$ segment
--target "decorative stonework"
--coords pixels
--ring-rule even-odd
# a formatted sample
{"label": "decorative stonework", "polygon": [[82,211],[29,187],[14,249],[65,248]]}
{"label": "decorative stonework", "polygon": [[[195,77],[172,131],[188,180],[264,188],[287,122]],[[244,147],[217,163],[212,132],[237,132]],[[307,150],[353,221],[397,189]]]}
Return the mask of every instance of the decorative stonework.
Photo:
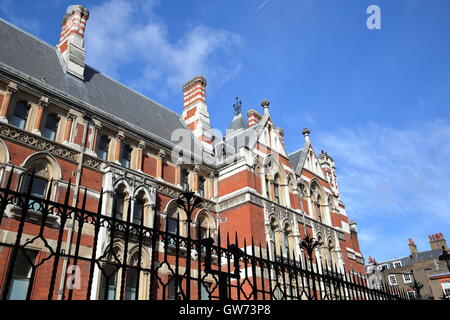
{"label": "decorative stonework", "polygon": [[35,147],[42,150],[47,151],[53,154],[67,159],[73,161],[78,161],[79,152],[70,149],[60,144],[37,136],[31,133],[22,130],[5,124],[0,124],[0,135],[2,136],[21,143],[24,144]]}
{"label": "decorative stonework", "polygon": [[83,160],[83,165],[85,165],[93,168],[96,169],[100,170],[102,165],[103,161],[97,158],[86,155],[84,155]]}

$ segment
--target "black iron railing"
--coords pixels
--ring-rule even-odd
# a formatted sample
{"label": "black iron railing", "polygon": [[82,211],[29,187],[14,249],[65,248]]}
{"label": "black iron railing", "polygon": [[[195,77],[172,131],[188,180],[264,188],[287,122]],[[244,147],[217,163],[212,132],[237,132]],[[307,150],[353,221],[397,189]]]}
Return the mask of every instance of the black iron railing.
{"label": "black iron railing", "polygon": [[279,248],[254,243],[253,239],[240,243],[237,235],[221,235],[220,226],[210,238],[202,239],[200,227],[192,221],[193,213],[201,207],[201,200],[191,192],[184,193],[177,201],[178,208],[186,213],[186,220],[176,215],[176,228],[169,229],[166,213],[146,212],[148,219],[140,219],[140,224],[131,223],[131,201],[128,201],[125,220],[116,219],[117,213],[108,211],[108,202],[102,191],[98,200],[96,212],[87,210],[87,190],[76,193],[83,195],[78,207],[69,206],[69,200],[74,193],[71,183],[64,187],[59,184],[58,194],[65,193],[60,202],[55,200],[55,183],[49,181],[45,199],[33,194],[33,174],[25,191],[11,190],[13,173],[10,173],[4,188],[0,188],[0,287],[2,299],[133,299],[137,300],[196,299],[216,300],[221,299],[250,300],[391,300],[408,299],[406,292],[392,288],[385,290],[368,289],[366,278],[338,268],[334,265],[321,264],[314,256],[314,240],[308,237],[303,240],[301,248],[308,256],[307,260],[286,254]]}

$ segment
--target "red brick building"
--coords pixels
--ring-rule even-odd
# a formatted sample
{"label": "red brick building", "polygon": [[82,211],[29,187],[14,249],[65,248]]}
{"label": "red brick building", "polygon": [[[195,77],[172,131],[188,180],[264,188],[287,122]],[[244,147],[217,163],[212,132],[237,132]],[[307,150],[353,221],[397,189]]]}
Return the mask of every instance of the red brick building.
{"label": "red brick building", "polygon": [[[172,219],[180,219],[179,234],[187,234],[186,218],[173,201],[182,190],[191,189],[204,200],[202,208],[195,211],[191,224],[215,239],[219,225],[222,233],[237,234],[240,246],[251,239],[272,259],[275,253],[269,248],[281,248],[277,254],[289,255],[299,261],[306,259],[298,246],[307,232],[321,243],[315,254],[319,261],[364,274],[364,260],[359,248],[356,223],[348,219],[337,183],[334,160],[324,151],[317,155],[310,140],[308,128],[302,131],[305,143],[302,149],[288,155],[285,149],[283,129],[276,126],[270,115],[270,103],[266,99],[261,103],[262,111],[249,110],[245,118],[238,100],[234,106],[234,116],[225,135],[221,137],[211,129],[206,99],[207,80],[198,75],[183,86],[184,103],[181,115],[109,78],[84,63],[84,35],[89,12],[81,6],[70,6],[64,16],[59,44],[54,47],[0,19],[0,140],[1,186],[5,187],[10,174],[13,188],[24,191],[29,187],[29,175],[32,170],[36,173],[32,194],[77,207],[86,199],[86,209],[96,212],[102,196],[101,211],[106,216],[116,211],[118,218],[153,228],[155,214],[159,215],[158,222],[166,228],[179,228],[171,223]],[[49,278],[56,277],[54,300],[62,297],[69,262],[60,262],[56,274],[52,275],[53,250],[59,236],[57,215],[44,217],[30,210],[26,219],[20,243],[26,250],[16,256],[17,264],[10,286],[9,298],[24,298],[24,291],[33,299],[47,299]],[[15,237],[20,224],[21,208],[9,204],[3,215],[0,227],[0,284],[3,288]],[[118,298],[117,285],[126,276],[127,295],[137,294],[145,300],[148,290],[148,274],[142,273],[138,290],[132,274],[114,273],[112,283],[104,286],[104,272],[96,270],[92,282],[92,299],[98,299],[107,289],[109,298]],[[120,242],[108,243],[108,233],[101,233],[97,250],[98,255],[127,257],[134,264],[136,249]],[[62,243],[61,250],[74,251],[74,224],[68,224],[61,234]],[[92,252],[93,229],[85,228],[79,250],[87,256]],[[139,248],[141,265],[159,248]],[[73,298],[85,299],[85,292],[73,290]],[[32,261],[36,267],[36,272],[29,272],[27,265]],[[64,199],[70,179],[72,186],[69,198]],[[80,260],[79,268],[88,268],[88,264]],[[44,237],[40,232],[40,225],[45,225]]]}

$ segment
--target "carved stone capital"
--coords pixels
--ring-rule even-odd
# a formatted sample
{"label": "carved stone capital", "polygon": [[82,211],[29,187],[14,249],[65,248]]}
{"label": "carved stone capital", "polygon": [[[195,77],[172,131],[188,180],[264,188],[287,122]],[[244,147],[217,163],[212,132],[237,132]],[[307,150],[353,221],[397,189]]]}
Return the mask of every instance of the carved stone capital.
{"label": "carved stone capital", "polygon": [[125,137],[124,133],[123,131],[119,131],[116,135],[116,139],[120,141],[122,141]]}
{"label": "carved stone capital", "polygon": [[140,140],[138,145],[138,149],[141,150],[145,149],[146,145],[145,141],[144,140]]}
{"label": "carved stone capital", "polygon": [[37,105],[39,108],[43,108],[48,106],[49,102],[47,97],[43,96],[42,95],[37,104]]}
{"label": "carved stone capital", "polygon": [[196,173],[200,172],[200,167],[197,165],[195,165],[192,170],[192,171]]}
{"label": "carved stone capital", "polygon": [[158,159],[161,159],[165,157],[166,155],[165,151],[162,149],[159,150],[157,155]]}
{"label": "carved stone capital", "polygon": [[18,90],[17,85],[16,83],[12,82],[11,82],[7,85],[6,89],[6,93],[11,95],[17,91]]}

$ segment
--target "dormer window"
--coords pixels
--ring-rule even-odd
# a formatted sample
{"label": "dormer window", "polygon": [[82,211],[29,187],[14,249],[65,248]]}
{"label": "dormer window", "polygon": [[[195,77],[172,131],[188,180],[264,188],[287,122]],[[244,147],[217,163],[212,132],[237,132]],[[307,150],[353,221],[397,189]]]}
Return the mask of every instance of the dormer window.
{"label": "dormer window", "polygon": [[21,129],[25,129],[25,127],[29,111],[29,109],[28,105],[24,102],[18,102],[15,107],[13,115],[11,122],[11,124]]}

